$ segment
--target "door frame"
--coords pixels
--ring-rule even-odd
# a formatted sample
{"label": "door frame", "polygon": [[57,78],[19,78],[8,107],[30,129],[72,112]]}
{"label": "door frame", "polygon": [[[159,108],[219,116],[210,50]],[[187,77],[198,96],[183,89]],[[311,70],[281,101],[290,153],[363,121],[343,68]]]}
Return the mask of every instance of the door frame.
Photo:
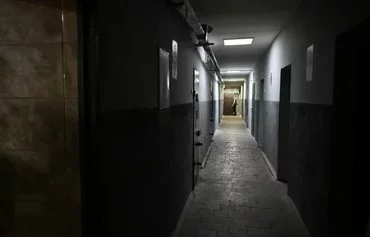
{"label": "door frame", "polygon": [[[290,173],[289,144],[289,135],[290,113],[290,109],[291,87],[291,76],[292,68],[291,63],[280,70],[280,90],[279,101],[278,138],[278,147],[277,172],[278,180],[285,182],[288,182]],[[287,94],[283,94],[284,91],[282,89],[285,85],[288,89]],[[289,77],[285,78],[286,75],[289,75]],[[288,98],[285,102],[284,98]]]}
{"label": "door frame", "polygon": [[[368,123],[367,118],[360,109],[365,108],[364,101],[360,100],[360,95],[366,95],[363,79],[368,77],[366,70],[368,66],[366,58],[370,49],[368,43],[370,39],[370,18],[368,18],[342,33],[336,37],[335,48],[334,79],[333,88],[331,150],[330,175],[330,181],[331,189],[329,195],[330,227],[330,231],[335,235],[349,233],[353,236],[365,236],[367,231],[369,232],[368,222],[370,217],[369,194],[365,187],[369,187],[367,153],[365,141],[368,128]],[[346,208],[337,208],[342,203],[346,203]],[[345,228],[339,229],[335,227],[345,225]]]}

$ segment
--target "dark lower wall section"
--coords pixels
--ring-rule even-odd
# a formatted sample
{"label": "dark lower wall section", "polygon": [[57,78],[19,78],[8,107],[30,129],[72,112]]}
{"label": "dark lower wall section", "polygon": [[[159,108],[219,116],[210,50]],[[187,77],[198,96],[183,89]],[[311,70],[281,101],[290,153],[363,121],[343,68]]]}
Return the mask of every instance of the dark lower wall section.
{"label": "dark lower wall section", "polygon": [[[285,162],[279,161],[280,168],[290,171],[288,183],[288,194],[293,200],[301,214],[304,221],[312,237],[328,236],[328,205],[329,176],[330,146],[331,130],[330,128],[332,115],[330,105],[321,105],[297,103],[290,103],[290,109],[289,148],[289,155]],[[254,115],[255,134],[257,142],[263,145],[263,150],[279,174],[278,159],[278,140],[279,118],[279,102],[267,101],[255,101]],[[264,114],[259,110],[264,107]]]}
{"label": "dark lower wall section", "polygon": [[183,206],[192,188],[192,104],[182,104],[159,112],[155,109],[128,110],[105,113],[101,114],[99,123],[101,127],[99,136],[101,153],[95,165],[95,177],[90,177],[90,181],[100,180],[96,189],[89,190],[91,195],[98,195],[91,213],[99,224],[101,222],[100,231],[101,236],[121,236],[132,233],[138,236],[152,235],[161,236],[168,236],[175,227]]}
{"label": "dark lower wall section", "polygon": [[[99,120],[99,147],[100,153],[96,161],[90,161],[93,171],[88,178],[87,183],[91,186],[86,195],[88,201],[87,212],[87,218],[92,222],[99,225],[98,236],[122,236],[135,230],[138,236],[145,234],[147,230],[141,227],[140,222],[155,233],[160,233],[160,229],[164,229],[166,216],[164,211],[160,209],[165,207],[166,197],[165,183],[168,176],[168,154],[161,154],[160,147],[169,142],[163,135],[168,131],[160,131],[158,125],[159,117],[163,123],[170,121],[170,111],[166,110],[158,114],[155,109],[134,109],[101,113]],[[152,215],[157,212],[157,219]],[[159,142],[160,137],[165,140]]]}
{"label": "dark lower wall section", "polygon": [[290,178],[288,184],[288,193],[295,203],[300,212],[305,223],[312,237],[330,236],[327,232],[328,222],[327,204],[328,200],[329,178],[330,144],[331,121],[332,115],[331,106],[327,105],[316,105],[312,104],[290,103],[290,141],[289,147],[291,166]]}
{"label": "dark lower wall section", "polygon": [[[101,113],[99,120],[99,156],[91,159],[90,170],[87,180],[87,209],[91,211],[87,215],[91,223],[99,224],[99,236],[124,236],[133,233],[138,236],[169,236],[175,228],[184,205],[192,190],[193,158],[193,104],[189,104],[175,105],[168,109],[160,111],[156,109],[148,109],[126,110]],[[204,145],[198,149],[201,159],[205,156],[213,136],[209,134],[210,128],[211,111],[214,101],[200,102],[201,115],[200,124],[202,132],[201,140]]]}
{"label": "dark lower wall section", "polygon": [[249,108],[248,99],[244,99],[244,106],[245,104],[243,114],[242,116],[246,124],[248,124],[248,114]]}
{"label": "dark lower wall section", "polygon": [[[261,121],[256,124],[258,124],[257,128],[256,135],[258,134],[257,141],[259,144],[263,146],[263,150],[270,161],[274,168],[278,171],[278,136],[279,114],[279,102],[273,101],[256,101],[256,104],[262,103],[258,107],[258,113],[256,112],[259,117],[257,119]],[[263,111],[259,110],[263,109]]]}
{"label": "dark lower wall section", "polygon": [[200,101],[199,104],[199,110],[200,114],[199,123],[199,127],[201,130],[200,140],[203,144],[203,145],[199,147],[199,161],[202,162],[207,152],[209,147],[212,140],[214,131],[211,128],[212,121],[211,120],[212,116],[210,115],[212,114],[213,102],[211,101]]}
{"label": "dark lower wall section", "polygon": [[170,157],[168,157],[169,161],[169,178],[168,182],[169,184],[168,221],[168,230],[174,230],[184,205],[192,189],[192,176],[193,160],[192,155],[193,143],[193,135],[192,131],[193,125],[193,108],[192,104],[182,104],[182,105],[171,106],[171,139],[170,146],[167,146],[167,149],[171,148]]}

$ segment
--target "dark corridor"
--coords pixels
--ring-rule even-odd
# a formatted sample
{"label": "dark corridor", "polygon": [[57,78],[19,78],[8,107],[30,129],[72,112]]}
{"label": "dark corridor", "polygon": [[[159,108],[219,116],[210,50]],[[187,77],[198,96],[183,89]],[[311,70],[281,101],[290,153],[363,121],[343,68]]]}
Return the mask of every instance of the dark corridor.
{"label": "dark corridor", "polygon": [[[170,237],[307,237],[366,237],[370,237],[367,148],[368,124],[366,94],[370,49],[370,0],[234,0],[116,0],[0,0],[0,237],[91,237],[151,236]],[[238,98],[238,116],[222,116],[233,114],[231,105],[236,94]]]}

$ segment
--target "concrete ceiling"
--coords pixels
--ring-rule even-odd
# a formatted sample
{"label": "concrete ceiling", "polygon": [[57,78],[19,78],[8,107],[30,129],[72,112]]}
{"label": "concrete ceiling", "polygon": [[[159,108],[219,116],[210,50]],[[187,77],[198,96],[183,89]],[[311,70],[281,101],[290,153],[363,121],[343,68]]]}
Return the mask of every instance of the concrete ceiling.
{"label": "concrete ceiling", "polygon": [[[302,0],[192,0],[191,3],[201,23],[207,23],[214,27],[214,31],[209,34],[209,41],[215,44],[212,48],[219,62],[221,69],[251,69],[257,62],[270,45],[275,37],[284,25],[290,18]],[[254,41],[252,45],[240,46],[229,46],[227,47],[223,45],[223,39],[228,38],[239,38],[242,37],[254,37]]]}

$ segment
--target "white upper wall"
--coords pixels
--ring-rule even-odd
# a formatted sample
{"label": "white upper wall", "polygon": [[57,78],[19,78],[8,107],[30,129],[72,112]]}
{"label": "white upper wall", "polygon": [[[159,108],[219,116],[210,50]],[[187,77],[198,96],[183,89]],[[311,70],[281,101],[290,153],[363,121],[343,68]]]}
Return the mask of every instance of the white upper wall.
{"label": "white upper wall", "polygon": [[[213,99],[215,100],[219,100],[220,98],[220,88],[219,84],[215,81],[213,83]],[[214,80],[218,80],[216,79],[218,78],[216,74],[214,74]]]}
{"label": "white upper wall", "polygon": [[211,99],[211,90],[210,85],[214,78],[210,72],[201,64],[198,64],[198,66],[197,70],[199,71],[200,75],[199,94],[199,101],[210,101]]}
{"label": "white upper wall", "polygon": [[[367,16],[370,16],[370,1],[353,1],[346,3],[342,3],[339,1],[315,1],[306,1],[297,11],[295,15],[281,32],[272,44],[268,51],[254,69],[254,78],[257,82],[261,79],[265,79],[265,100],[272,101],[278,101],[280,90],[280,70],[284,67],[290,64],[292,65],[291,91],[291,102],[322,104],[331,104],[332,100],[332,96],[334,65],[335,41],[337,35],[359,22]],[[314,46],[313,81],[306,82],[306,49],[313,44]],[[260,99],[259,90],[256,90],[256,98]],[[250,88],[250,100],[252,95],[252,88]],[[269,79],[272,74],[272,81]]]}
{"label": "white upper wall", "polygon": [[252,100],[252,96],[253,84],[255,80],[254,77],[255,73],[254,71],[250,73],[249,78],[249,95],[248,99],[251,100]]}

